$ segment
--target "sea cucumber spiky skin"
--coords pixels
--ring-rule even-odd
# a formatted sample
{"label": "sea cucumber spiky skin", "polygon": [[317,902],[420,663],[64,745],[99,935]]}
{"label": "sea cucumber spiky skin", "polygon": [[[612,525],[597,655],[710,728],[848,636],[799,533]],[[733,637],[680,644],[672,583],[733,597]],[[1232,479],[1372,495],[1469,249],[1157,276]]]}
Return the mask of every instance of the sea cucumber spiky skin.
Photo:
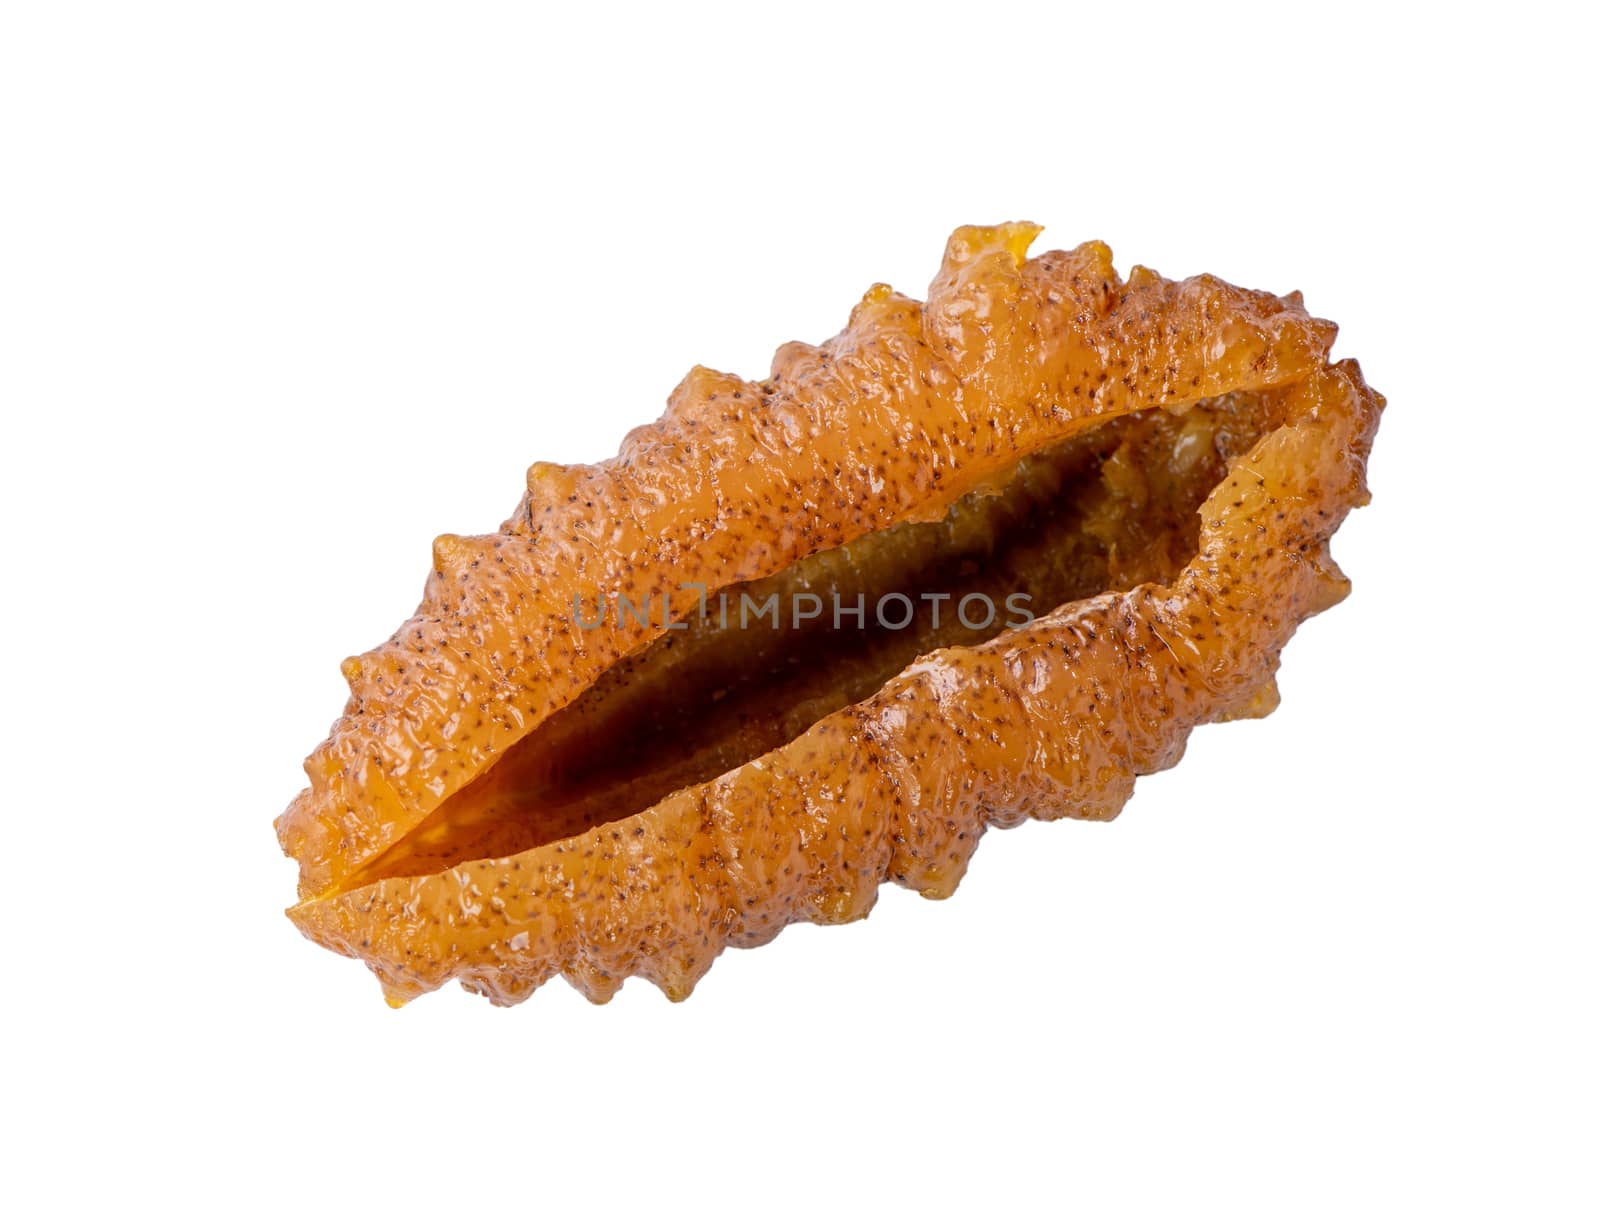
{"label": "sea cucumber spiky skin", "polygon": [[344,713],[305,764],[310,783],[276,822],[280,843],[299,863],[302,898],[327,897],[620,659],[655,638],[655,629],[580,631],[571,625],[573,595],[670,598],[675,619],[692,613],[700,599],[685,583],[717,587],[770,575],[806,556],[902,521],[929,519],[1027,454],[1111,416],[1152,407],[1175,409],[1232,391],[1267,389],[1298,381],[1324,364],[1335,327],[1306,313],[1298,297],[1243,290],[1208,276],[1172,283],[1143,268],[1120,280],[1102,243],[1025,259],[1033,224],[958,229],[924,305],[879,285],[868,291],[842,333],[819,346],[786,344],[761,383],[696,367],[672,394],[663,418],[628,435],[617,457],[592,466],[533,465],[521,503],[496,535],[438,537],[422,604],[388,641],[342,666],[351,692]]}
{"label": "sea cucumber spiky skin", "polygon": [[516,856],[464,863],[440,874],[385,880],[300,904],[290,914],[309,938],[366,961],[396,1004],[454,979],[500,1003],[516,1003],[557,973],[598,1002],[630,975],[643,976],[675,999],[686,996],[726,946],[758,946],[793,921],[846,922],[865,916],[886,880],[938,897],[954,891],[985,828],[1066,816],[1104,820],[1117,814],[1138,777],[1173,764],[1195,725],[1270,710],[1279,652],[1302,620],[1343,598],[1348,585],[1328,554],[1328,540],[1350,509],[1366,502],[1365,465],[1383,404],[1352,361],[1316,366],[1269,391],[1281,422],[1236,460],[1201,508],[1200,549],[1175,580],[1075,602],[978,647],[943,649],[926,655],[866,700],[828,716],[792,742],[707,783],[678,791],[640,814]]}

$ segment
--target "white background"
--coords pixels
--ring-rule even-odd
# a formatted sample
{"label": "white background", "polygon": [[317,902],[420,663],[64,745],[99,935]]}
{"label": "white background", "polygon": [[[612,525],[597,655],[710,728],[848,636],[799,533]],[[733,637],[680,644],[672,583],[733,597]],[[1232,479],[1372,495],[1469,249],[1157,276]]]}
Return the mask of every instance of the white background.
{"label": "white background", "polygon": [[[825,9],[358,4],[6,4],[0,26],[0,371],[4,456],[5,1158],[7,1206],[239,1202],[248,1206],[663,1207],[1573,1208],[1597,1206],[1597,974],[1593,466],[1596,443],[1593,67],[1584,34],[1550,8],[1136,7]],[[1137,262],[1305,295],[1390,400],[1371,470],[1375,500],[1335,540],[1355,596],[1305,628],[1288,650],[1276,717],[1199,732],[1180,768],[1144,782],[1118,823],[1037,825],[987,837],[959,894],[937,904],[890,889],[867,924],[795,928],[761,951],[729,953],[683,1006],[636,982],[600,1009],[557,981],[508,1013],[449,988],[393,1013],[363,969],[305,943],[283,917],[295,879],[269,828],[345,696],[337,662],[384,639],[418,601],[434,533],[490,531],[516,503],[527,462],[604,458],[696,361],[759,378],[778,343],[830,336],[874,280],[921,295],[952,226],[1013,218],[1047,224],[1038,249],[1108,239],[1124,272]]]}

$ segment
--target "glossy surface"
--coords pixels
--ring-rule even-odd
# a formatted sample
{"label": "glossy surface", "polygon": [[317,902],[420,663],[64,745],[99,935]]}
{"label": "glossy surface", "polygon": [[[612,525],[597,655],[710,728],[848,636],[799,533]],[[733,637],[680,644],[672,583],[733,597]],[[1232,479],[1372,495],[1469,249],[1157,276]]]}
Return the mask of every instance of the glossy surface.
{"label": "glossy surface", "polygon": [[[397,1003],[453,978],[504,1003],[519,1000],[556,972],[599,1001],[635,973],[682,997],[725,946],[759,945],[792,920],[849,921],[867,912],[884,878],[942,897],[954,889],[984,828],[1033,818],[1114,816],[1138,776],[1171,764],[1195,724],[1271,710],[1277,654],[1299,621],[1345,594],[1325,542],[1349,508],[1364,501],[1363,467],[1381,404],[1352,363],[1326,364],[1334,329],[1288,298],[1240,290],[1208,277],[1172,284],[1143,269],[1119,281],[1103,244],[1024,259],[1031,224],[957,231],[925,305],[874,287],[832,342],[780,349],[770,378],[757,384],[696,368],[673,395],[663,420],[630,434],[617,458],[592,467],[533,466],[522,503],[496,536],[439,539],[424,605],[387,645],[345,664],[353,698],[329,740],[306,762],[312,785],[278,821],[284,848],[301,862],[301,902],[290,914],[308,937],[368,962]],[[933,624],[851,638],[811,631],[725,631],[695,621],[700,592],[750,580],[787,592],[1025,586],[1043,605],[1030,626],[969,634]],[[574,596],[592,603],[617,595],[670,601],[684,633],[652,625],[586,630],[574,624]]]}

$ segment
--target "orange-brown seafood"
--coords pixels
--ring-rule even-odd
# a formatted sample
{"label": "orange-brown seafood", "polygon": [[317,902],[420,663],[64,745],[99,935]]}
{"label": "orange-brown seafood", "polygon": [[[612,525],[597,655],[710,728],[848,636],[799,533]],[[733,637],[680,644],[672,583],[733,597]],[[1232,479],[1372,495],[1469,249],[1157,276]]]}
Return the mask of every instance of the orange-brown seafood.
{"label": "orange-brown seafood", "polygon": [[1348,592],[1326,544],[1347,511],[1365,501],[1364,467],[1382,404],[1352,361],[1328,362],[1335,326],[1306,314],[1300,299],[1238,289],[1208,275],[1173,283],[1142,267],[1121,280],[1103,243],[1026,258],[1037,227],[1021,223],[956,231],[925,305],[875,285],[831,341],[783,346],[761,383],[696,367],[675,390],[661,419],[628,435],[617,457],[594,466],[533,465],[521,503],[496,535],[438,538],[422,605],[387,643],[343,665],[352,697],[330,736],[305,763],[311,782],[276,823],[283,848],[301,864],[300,902],[288,912],[307,937],[366,962],[396,1005],[452,979],[501,1003],[517,1002],[557,972],[596,1001],[636,974],[683,998],[725,946],[759,946],[792,921],[845,922],[866,915],[886,879],[937,897],[953,892],[984,829],[1034,818],[1112,818],[1140,776],[1175,763],[1194,725],[1272,711],[1278,655],[1297,625]]}

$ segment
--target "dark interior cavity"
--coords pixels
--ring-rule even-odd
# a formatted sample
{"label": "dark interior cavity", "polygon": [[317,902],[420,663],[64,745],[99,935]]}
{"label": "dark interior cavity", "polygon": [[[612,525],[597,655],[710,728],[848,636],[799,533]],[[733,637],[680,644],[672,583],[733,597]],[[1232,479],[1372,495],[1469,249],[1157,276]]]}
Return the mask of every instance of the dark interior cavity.
{"label": "dark interior cavity", "polygon": [[[1089,596],[1173,578],[1197,550],[1199,505],[1226,474],[1229,460],[1253,445],[1269,423],[1259,398],[1242,394],[1208,401],[1177,415],[1156,411],[1118,418],[1020,462],[1003,485],[959,500],[941,522],[902,524],[805,559],[776,576],[710,595],[705,613],[611,668],[579,698],[543,723],[348,883],[439,872],[466,860],[512,855],[638,813],[679,789],[714,778],[792,740],[824,716],[868,697],[921,655],[941,647],[980,644],[1007,628]],[[751,615],[775,595],[778,616]]]}

